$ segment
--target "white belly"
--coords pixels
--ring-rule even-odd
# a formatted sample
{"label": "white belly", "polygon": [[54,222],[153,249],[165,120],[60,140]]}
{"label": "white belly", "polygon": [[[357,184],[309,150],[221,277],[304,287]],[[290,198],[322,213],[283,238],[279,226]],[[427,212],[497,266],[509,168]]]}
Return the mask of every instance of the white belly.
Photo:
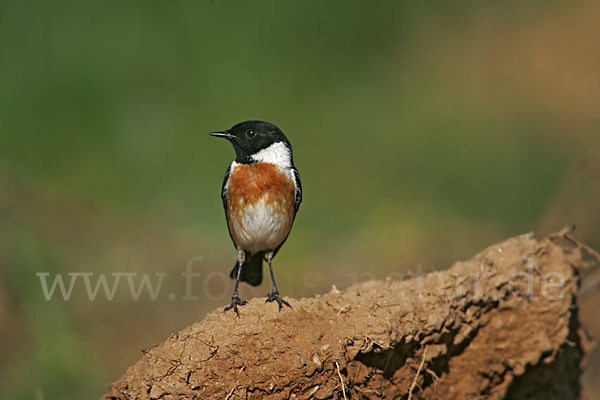
{"label": "white belly", "polygon": [[273,250],[279,246],[285,239],[291,226],[291,218],[280,212],[282,206],[275,201],[269,201],[268,193],[252,205],[245,205],[239,212],[230,222],[232,235],[236,244],[240,247],[252,253],[268,250]]}

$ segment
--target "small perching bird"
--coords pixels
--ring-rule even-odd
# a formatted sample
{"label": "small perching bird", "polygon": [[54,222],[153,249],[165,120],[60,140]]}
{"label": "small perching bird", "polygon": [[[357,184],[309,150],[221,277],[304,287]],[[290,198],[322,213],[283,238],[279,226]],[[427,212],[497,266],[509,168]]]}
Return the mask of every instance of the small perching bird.
{"label": "small perching bird", "polygon": [[231,238],[237,250],[238,260],[230,275],[235,281],[234,292],[229,306],[225,310],[233,309],[238,314],[238,307],[247,303],[239,298],[238,290],[239,282],[243,281],[255,286],[261,285],[263,259],[268,263],[273,287],[265,302],[277,301],[280,311],[283,304],[291,308],[287,301],[281,298],[275,282],[272,265],[272,260],[288,237],[302,199],[302,190],[299,174],[293,163],[291,144],[281,130],[271,123],[253,120],[236,124],[229,130],[211,133],[212,136],[224,138],[231,142],[236,154],[236,158],[227,170],[223,184],[221,195]]}

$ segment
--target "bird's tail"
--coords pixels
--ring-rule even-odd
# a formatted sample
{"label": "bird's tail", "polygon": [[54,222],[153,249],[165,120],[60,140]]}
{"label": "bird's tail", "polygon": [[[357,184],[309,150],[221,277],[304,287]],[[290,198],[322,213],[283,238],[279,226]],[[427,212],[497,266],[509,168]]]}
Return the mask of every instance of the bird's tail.
{"label": "bird's tail", "polygon": [[[246,282],[253,286],[257,286],[261,284],[263,275],[262,270],[264,256],[264,252],[259,252],[253,255],[246,254],[246,259],[243,265],[240,277],[240,281]],[[238,264],[236,263],[230,274],[230,277],[235,280],[237,275]]]}

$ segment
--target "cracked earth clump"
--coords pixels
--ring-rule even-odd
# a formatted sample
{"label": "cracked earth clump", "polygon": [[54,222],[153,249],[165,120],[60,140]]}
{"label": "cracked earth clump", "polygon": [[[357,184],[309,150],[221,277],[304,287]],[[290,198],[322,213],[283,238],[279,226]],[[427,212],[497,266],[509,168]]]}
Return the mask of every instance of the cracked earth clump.
{"label": "cracked earth clump", "polygon": [[382,399],[579,398],[580,392],[579,375],[591,343],[579,325],[577,303],[579,270],[583,264],[579,248],[570,246],[559,233],[539,241],[528,235],[513,238],[489,247],[466,262],[457,262],[447,270],[404,280],[369,281],[340,292],[335,289],[313,298],[288,299],[293,308],[278,312],[276,307],[265,307],[263,299],[254,299],[240,309],[240,316],[219,310],[210,313],[201,321],[169,337],[165,342],[144,351],[143,357],[112,385],[104,400],[147,399]]}

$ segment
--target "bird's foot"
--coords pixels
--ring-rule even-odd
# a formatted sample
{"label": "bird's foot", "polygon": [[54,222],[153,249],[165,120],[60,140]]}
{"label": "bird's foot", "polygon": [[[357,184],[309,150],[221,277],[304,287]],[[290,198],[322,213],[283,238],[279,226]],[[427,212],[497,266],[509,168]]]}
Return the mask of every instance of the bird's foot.
{"label": "bird's foot", "polygon": [[246,302],[248,301],[242,300],[240,299],[238,295],[237,295],[232,296],[232,297],[230,305],[224,308],[224,311],[229,311],[227,310],[233,309],[238,316],[239,316],[239,314],[237,306],[242,306],[248,303]]}
{"label": "bird's foot", "polygon": [[273,290],[267,297],[266,302],[271,302],[275,301],[277,302],[279,307],[279,311],[281,311],[282,307],[283,303],[284,304],[289,307],[292,308],[290,304],[285,300],[280,297],[278,290],[274,289]]}

